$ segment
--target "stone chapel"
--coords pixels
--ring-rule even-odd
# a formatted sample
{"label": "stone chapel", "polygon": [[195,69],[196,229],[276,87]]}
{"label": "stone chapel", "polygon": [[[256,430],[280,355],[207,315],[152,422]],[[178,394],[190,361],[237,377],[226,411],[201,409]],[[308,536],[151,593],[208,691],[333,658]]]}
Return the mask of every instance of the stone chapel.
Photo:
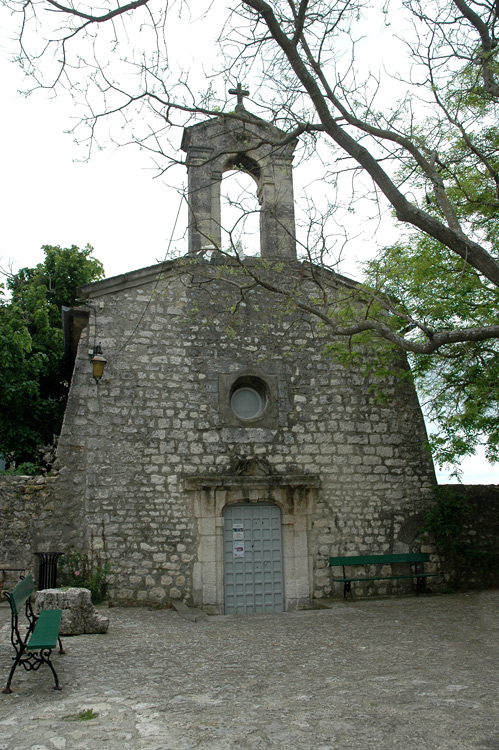
{"label": "stone chapel", "polygon": [[[377,399],[369,379],[325,353],[317,320],[302,311],[291,310],[272,289],[273,281],[316,295],[318,273],[332,292],[357,294],[355,282],[297,260],[292,177],[293,141],[286,141],[285,134],[247,111],[239,100],[235,117],[222,115],[185,129],[182,143],[188,171],[189,255],[90,284],[80,290],[87,304],[66,314],[67,342],[75,357],[71,386],[52,486],[58,522],[51,522],[47,547],[88,549],[113,566],[109,593],[113,603],[163,606],[176,599],[218,613],[285,611],[310,606],[315,599],[338,593],[332,587],[327,557],[350,553],[408,552],[417,549],[422,513],[431,500],[435,478],[420,407],[410,378],[386,377],[383,400]],[[261,258],[230,259],[218,250],[221,241],[220,188],[224,172],[241,168],[253,178],[261,208],[260,223]],[[91,360],[100,345],[107,363],[100,381],[93,380]],[[268,286],[253,283],[257,272]],[[407,370],[406,360],[398,355],[401,370]]]}

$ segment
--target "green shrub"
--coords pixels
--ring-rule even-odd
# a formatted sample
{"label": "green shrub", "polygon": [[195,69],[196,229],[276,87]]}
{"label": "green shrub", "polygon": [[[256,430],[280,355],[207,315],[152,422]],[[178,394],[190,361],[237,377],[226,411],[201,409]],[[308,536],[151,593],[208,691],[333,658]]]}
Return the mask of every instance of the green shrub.
{"label": "green shrub", "polygon": [[0,470],[0,475],[23,476],[30,476],[41,475],[44,473],[42,467],[34,463],[28,462],[18,464],[17,468]]}
{"label": "green shrub", "polygon": [[86,588],[90,590],[93,604],[97,604],[103,601],[106,597],[108,585],[108,577],[112,572],[111,566],[107,561],[102,562],[98,556],[83,553],[73,548],[69,548],[64,554],[60,562],[59,573],[60,585],[62,586]]}

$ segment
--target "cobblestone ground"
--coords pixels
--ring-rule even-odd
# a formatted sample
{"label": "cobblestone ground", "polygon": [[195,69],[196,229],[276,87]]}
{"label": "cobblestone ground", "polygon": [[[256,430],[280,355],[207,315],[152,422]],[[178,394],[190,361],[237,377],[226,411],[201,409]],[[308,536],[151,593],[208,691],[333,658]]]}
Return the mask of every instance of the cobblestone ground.
{"label": "cobblestone ground", "polygon": [[[50,670],[15,674],[12,695],[0,695],[0,750],[217,750],[278,748],[312,750],[448,750],[474,749],[499,750],[498,686],[499,682],[499,590],[467,594],[333,603],[329,609],[284,614],[211,617],[201,622],[189,622],[173,610],[109,609],[110,627],[107,635],[88,635],[64,639],[68,654],[53,656],[64,692],[53,691]],[[0,606],[0,668],[6,680],[10,660],[8,607]],[[80,720],[85,710],[94,718]]]}

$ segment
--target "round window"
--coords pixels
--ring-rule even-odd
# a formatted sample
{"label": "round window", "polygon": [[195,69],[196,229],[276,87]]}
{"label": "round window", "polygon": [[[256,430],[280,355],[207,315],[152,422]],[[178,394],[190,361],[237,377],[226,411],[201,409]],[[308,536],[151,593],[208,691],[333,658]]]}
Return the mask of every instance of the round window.
{"label": "round window", "polygon": [[235,415],[239,418],[245,420],[253,419],[259,416],[262,412],[265,406],[265,401],[263,395],[252,387],[244,385],[235,389],[231,397],[231,407]]}

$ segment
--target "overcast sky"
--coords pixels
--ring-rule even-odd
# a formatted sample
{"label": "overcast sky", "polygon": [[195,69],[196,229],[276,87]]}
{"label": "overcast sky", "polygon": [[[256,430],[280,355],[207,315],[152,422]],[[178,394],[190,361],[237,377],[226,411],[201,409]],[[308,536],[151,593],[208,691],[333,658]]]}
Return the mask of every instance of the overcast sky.
{"label": "overcast sky", "polygon": [[66,102],[60,99],[49,100],[42,94],[25,99],[18,96],[16,91],[21,82],[15,66],[4,61],[0,61],[0,93],[4,115],[0,122],[1,172],[0,190],[2,218],[0,225],[0,253],[4,267],[12,261],[16,267],[35,264],[44,258],[39,248],[45,244],[67,246],[75,244],[81,247],[88,243],[94,246],[96,255],[104,264],[107,276],[111,276],[160,261],[165,257],[176,211],[176,194],[159,180],[152,179],[154,174],[147,158],[133,148],[109,149],[96,154],[90,163],[77,162],[84,154],[64,131],[71,126],[71,110]]}
{"label": "overcast sky", "polygon": [[[145,154],[131,147],[117,149],[109,148],[94,155],[90,162],[78,162],[84,155],[65,131],[71,127],[73,112],[69,100],[51,99],[41,92],[26,99],[16,92],[23,86],[21,74],[0,49],[0,91],[3,113],[0,123],[0,161],[2,178],[0,182],[0,264],[3,268],[31,266],[43,260],[42,244],[83,247],[87,242],[94,246],[96,255],[104,264],[107,277],[161,262],[172,249],[177,254],[187,251],[182,236],[186,223],[186,210],[182,207],[177,230],[171,245],[173,225],[179,208],[180,194],[186,180],[185,168],[179,167],[168,173],[168,179],[154,178],[156,172]],[[498,470],[479,456],[463,462],[463,482],[468,483],[497,483]],[[342,271],[355,278],[358,257],[362,258],[362,249],[358,254],[352,253]],[[448,480],[449,472],[438,473],[440,483]],[[182,136],[178,131],[178,149]]]}

